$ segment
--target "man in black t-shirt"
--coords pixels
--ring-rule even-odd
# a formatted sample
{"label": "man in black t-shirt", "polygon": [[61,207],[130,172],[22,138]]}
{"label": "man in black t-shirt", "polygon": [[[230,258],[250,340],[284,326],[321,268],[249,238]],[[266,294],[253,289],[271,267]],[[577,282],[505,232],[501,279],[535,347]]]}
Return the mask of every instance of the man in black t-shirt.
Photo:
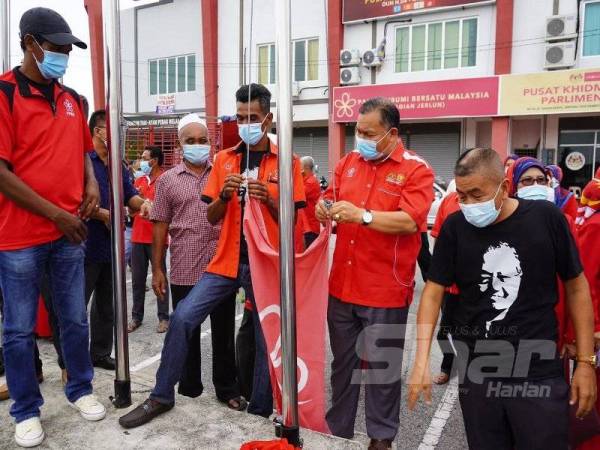
{"label": "man in black t-shirt", "polygon": [[432,398],[429,365],[430,345],[445,287],[457,284],[460,294],[454,315],[453,339],[457,347],[461,388],[459,395],[469,447],[475,449],[566,449],[568,439],[569,393],[556,347],[558,332],[554,308],[558,300],[556,275],[562,279],[566,293],[566,304],[576,332],[578,363],[571,385],[570,404],[578,403],[577,416],[581,418],[592,409],[596,396],[593,333],[593,313],[589,289],[583,273],[577,249],[563,214],[551,203],[508,198],[508,184],[499,156],[492,149],[473,149],[459,158],[455,168],[457,190],[461,212],[456,212],[445,221],[436,244],[426,286],[419,305],[417,355],[410,380],[409,405],[411,410],[422,393],[429,404]]}

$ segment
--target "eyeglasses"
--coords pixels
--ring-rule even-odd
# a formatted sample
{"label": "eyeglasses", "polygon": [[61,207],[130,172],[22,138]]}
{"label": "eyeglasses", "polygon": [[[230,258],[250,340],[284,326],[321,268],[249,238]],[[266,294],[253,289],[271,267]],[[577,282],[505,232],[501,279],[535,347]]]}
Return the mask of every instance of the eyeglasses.
{"label": "eyeglasses", "polygon": [[548,181],[546,177],[544,176],[539,176],[537,177],[524,177],[519,180],[519,184],[521,184],[524,186],[531,186],[535,184],[542,185],[547,185]]}

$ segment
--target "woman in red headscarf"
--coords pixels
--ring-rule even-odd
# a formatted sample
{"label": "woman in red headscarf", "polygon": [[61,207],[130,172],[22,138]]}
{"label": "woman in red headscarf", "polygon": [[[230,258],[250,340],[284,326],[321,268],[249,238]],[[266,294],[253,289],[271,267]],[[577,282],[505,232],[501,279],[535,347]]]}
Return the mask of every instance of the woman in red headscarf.
{"label": "woman in red headscarf", "polygon": [[578,203],[573,193],[561,186],[561,184],[563,177],[563,171],[559,166],[555,165],[547,165],[548,172],[551,176],[551,187],[553,187],[555,192],[555,203],[565,214],[570,216],[574,221],[577,216]]}
{"label": "woman in red headscarf", "polygon": [[[582,206],[580,209],[578,219],[578,227],[580,247],[580,254],[586,276],[590,285],[591,294],[594,301],[596,317],[600,316],[600,312],[598,306],[600,303],[600,168],[596,173],[596,177],[583,189],[581,202]],[[600,448],[600,435],[585,442],[577,448],[580,450],[596,450]],[[600,370],[597,369],[597,385],[600,390]],[[597,350],[600,339],[600,333],[595,333]],[[600,399],[597,399],[596,408],[600,415]]]}

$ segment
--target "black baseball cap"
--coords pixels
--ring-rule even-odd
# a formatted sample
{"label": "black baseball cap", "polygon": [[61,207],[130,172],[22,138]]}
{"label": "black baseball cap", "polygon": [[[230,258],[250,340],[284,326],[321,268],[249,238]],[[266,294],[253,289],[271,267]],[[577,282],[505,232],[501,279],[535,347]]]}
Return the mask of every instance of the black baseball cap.
{"label": "black baseball cap", "polygon": [[55,11],[47,8],[39,7],[27,10],[20,19],[20,35],[22,39],[28,34],[39,36],[53,44],[58,45],[65,45],[72,44],[84,49],[88,48],[86,44],[78,38],[73,35],[69,26],[62,16]]}

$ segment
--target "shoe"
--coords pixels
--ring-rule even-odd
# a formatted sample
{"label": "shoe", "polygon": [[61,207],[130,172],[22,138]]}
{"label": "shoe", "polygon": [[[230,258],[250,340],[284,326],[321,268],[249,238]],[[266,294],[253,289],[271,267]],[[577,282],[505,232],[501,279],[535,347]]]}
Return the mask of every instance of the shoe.
{"label": "shoe", "polygon": [[157,333],[164,333],[168,330],[169,326],[169,321],[167,320],[160,320],[157,329]]}
{"label": "shoe", "polygon": [[68,375],[66,369],[62,369],[61,372],[61,377],[63,386],[65,386],[67,384],[68,380]]}
{"label": "shoe", "polygon": [[[5,401],[9,399],[10,399],[10,395],[7,384],[5,383],[1,385],[0,386],[0,401]],[[43,383],[44,380],[43,373],[41,373],[37,375],[37,379],[38,383],[39,384]]]}
{"label": "shoe", "polygon": [[156,401],[149,398],[125,415],[119,418],[119,424],[125,428],[134,428],[146,424],[156,417],[172,409],[174,405],[167,405]]}
{"label": "shoe", "polygon": [[41,444],[45,438],[45,434],[41,425],[40,418],[38,417],[32,417],[16,424],[15,433],[15,441],[19,446],[28,448],[37,446]]}
{"label": "shoe", "polygon": [[141,322],[138,321],[134,319],[132,319],[129,323],[127,329],[128,333],[130,333],[136,330],[141,326]]}
{"label": "shoe", "polygon": [[93,394],[89,394],[83,396],[76,401],[69,404],[73,407],[79,411],[81,415],[85,420],[92,421],[97,421],[101,420],[105,417],[106,413],[106,409],[96,398]]}
{"label": "shoe", "polygon": [[378,440],[380,439],[371,439],[369,445],[368,450],[391,450],[392,448],[392,441],[388,439]]}
{"label": "shoe", "polygon": [[116,367],[115,359],[109,356],[107,356],[94,360],[93,361],[93,366],[113,371]]}

